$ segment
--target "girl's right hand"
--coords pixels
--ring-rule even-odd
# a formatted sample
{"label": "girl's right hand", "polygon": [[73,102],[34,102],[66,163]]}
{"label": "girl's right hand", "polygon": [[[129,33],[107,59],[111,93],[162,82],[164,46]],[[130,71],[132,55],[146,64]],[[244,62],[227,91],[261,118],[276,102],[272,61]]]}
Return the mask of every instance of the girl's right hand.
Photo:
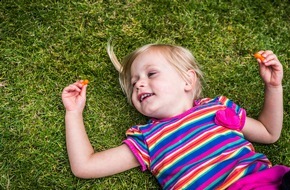
{"label": "girl's right hand", "polygon": [[83,85],[81,82],[83,81],[78,81],[74,83],[69,85],[70,86],[65,87],[62,93],[62,100],[66,111],[72,111],[83,112],[84,106],[85,108],[86,98],[86,91],[87,85]]}

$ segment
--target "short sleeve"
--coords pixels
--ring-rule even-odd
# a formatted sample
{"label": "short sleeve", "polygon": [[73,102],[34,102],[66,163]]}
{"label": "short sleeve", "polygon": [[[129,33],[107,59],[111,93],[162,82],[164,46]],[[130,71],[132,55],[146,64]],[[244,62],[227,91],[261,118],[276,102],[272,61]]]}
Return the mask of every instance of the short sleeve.
{"label": "short sleeve", "polygon": [[148,147],[144,137],[141,130],[140,131],[139,126],[134,126],[127,130],[126,134],[127,138],[127,139],[123,141],[130,149],[133,153],[137,159],[141,166],[142,171],[145,171],[149,166],[150,157],[149,156]]}
{"label": "short sleeve", "polygon": [[229,129],[241,131],[243,128],[245,124],[246,115],[246,111],[238,105],[236,104],[231,100],[224,96],[221,96],[217,99],[220,104],[224,105],[224,108],[219,110],[216,112],[215,121],[216,124],[222,126],[229,128]]}

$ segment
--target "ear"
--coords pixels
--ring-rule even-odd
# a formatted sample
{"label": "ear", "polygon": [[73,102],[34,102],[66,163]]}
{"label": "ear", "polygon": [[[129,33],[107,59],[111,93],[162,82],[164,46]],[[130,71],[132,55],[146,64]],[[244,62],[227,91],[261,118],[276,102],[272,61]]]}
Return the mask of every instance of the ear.
{"label": "ear", "polygon": [[187,79],[185,87],[185,91],[190,91],[194,89],[196,82],[196,72],[193,70],[188,70],[187,73]]}

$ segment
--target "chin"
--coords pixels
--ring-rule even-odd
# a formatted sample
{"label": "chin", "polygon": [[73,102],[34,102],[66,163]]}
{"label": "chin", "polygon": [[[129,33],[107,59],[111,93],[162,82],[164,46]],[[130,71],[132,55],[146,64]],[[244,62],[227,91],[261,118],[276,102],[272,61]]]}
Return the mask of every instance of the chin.
{"label": "chin", "polygon": [[156,118],[156,114],[153,113],[155,112],[151,112],[148,111],[144,112],[139,112],[145,116],[152,118]]}

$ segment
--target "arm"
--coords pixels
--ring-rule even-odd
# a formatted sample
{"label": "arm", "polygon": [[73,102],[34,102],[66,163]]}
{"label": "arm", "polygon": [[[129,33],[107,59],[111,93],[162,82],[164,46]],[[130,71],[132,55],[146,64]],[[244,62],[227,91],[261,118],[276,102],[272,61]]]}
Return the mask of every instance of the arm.
{"label": "arm", "polygon": [[280,136],[282,128],[283,120],[283,91],[282,87],[283,69],[281,64],[274,53],[271,51],[260,51],[259,53],[266,59],[262,61],[258,59],[260,70],[260,74],[265,84],[264,104],[262,109],[257,120],[247,117],[245,125],[242,131],[247,139],[254,142],[265,143],[272,143],[278,140]]}
{"label": "arm", "polygon": [[138,166],[139,164],[135,157],[129,148],[125,145],[121,145],[121,146],[104,151],[95,153],[86,133],[82,114],[85,106],[86,96],[86,91],[87,85],[83,86],[79,81],[69,86],[64,89],[62,95],[63,102],[66,109],[65,121],[66,129],[66,137],[67,149],[70,163],[72,171],[77,177],[84,178],[97,178],[112,175]]}

